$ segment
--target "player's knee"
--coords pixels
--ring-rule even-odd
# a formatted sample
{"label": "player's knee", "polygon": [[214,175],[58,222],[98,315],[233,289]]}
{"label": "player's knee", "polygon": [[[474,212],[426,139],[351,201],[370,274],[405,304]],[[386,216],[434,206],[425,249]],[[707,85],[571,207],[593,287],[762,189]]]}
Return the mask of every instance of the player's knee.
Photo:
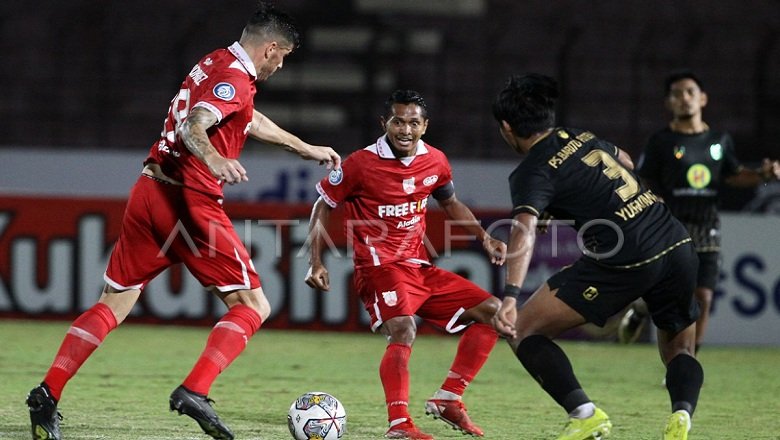
{"label": "player's knee", "polygon": [[256,311],[264,322],[270,315],[271,311],[271,306],[261,288],[249,290],[237,290],[220,296],[227,307],[230,308],[235,305],[241,304],[251,308]]}
{"label": "player's knee", "polygon": [[668,364],[669,361],[678,355],[683,354],[695,356],[695,346],[696,326],[695,323],[676,333],[671,333],[664,330],[659,331],[658,345],[664,364]]}
{"label": "player's knee", "polygon": [[498,311],[501,305],[501,301],[495,297],[490,297],[475,307],[468,310],[464,313],[463,318],[486,324],[490,324],[493,317]]}
{"label": "player's knee", "polygon": [[264,295],[257,299],[256,304],[253,308],[260,316],[264,322],[270,315],[271,311],[271,307],[269,303]]}
{"label": "player's knee", "polygon": [[412,317],[405,316],[390,319],[383,324],[381,329],[382,333],[386,335],[389,343],[397,343],[411,346],[416,338],[416,325]]}
{"label": "player's knee", "polygon": [[695,292],[696,299],[699,303],[702,312],[709,311],[712,303],[713,297],[713,292],[711,289],[703,288],[697,288]]}

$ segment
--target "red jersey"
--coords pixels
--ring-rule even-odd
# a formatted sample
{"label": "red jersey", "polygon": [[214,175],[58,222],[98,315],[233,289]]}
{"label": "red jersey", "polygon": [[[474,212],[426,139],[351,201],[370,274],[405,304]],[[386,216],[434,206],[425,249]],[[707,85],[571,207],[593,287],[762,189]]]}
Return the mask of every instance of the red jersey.
{"label": "red jersey", "polygon": [[253,62],[237,41],[228,48],[216,50],[203,57],[192,69],[183,82],[179,91],[171,102],[161,137],[152,147],[145,163],[158,163],[166,175],[181,182],[187,187],[221,197],[224,182],[212,176],[207,166],[191,153],[178,135],[178,130],[194,107],[206,108],[217,116],[218,123],[208,130],[209,140],[221,155],[229,159],[237,159],[242,151],[253,118],[256,72]]}
{"label": "red jersey", "polygon": [[452,176],[450,165],[444,153],[422,141],[418,142],[416,156],[396,159],[384,135],[374,144],[352,154],[343,162],[341,170],[335,170],[316,185],[317,190],[327,204],[333,208],[345,202],[345,231],[349,244],[354,248],[354,267],[377,266],[393,262],[428,263],[428,254],[423,243],[426,227],[425,219],[428,198],[434,190],[451,182]]}

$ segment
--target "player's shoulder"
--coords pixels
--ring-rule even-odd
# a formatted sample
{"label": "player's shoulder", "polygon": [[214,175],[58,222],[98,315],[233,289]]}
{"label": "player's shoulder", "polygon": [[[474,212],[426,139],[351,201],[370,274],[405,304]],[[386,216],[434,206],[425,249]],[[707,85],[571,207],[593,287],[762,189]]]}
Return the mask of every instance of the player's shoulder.
{"label": "player's shoulder", "polygon": [[369,169],[375,166],[376,162],[379,160],[379,156],[369,146],[362,149],[357,150],[350,153],[344,158],[342,167],[346,170],[353,174],[364,168],[368,168]]}
{"label": "player's shoulder", "polygon": [[353,161],[357,161],[361,162],[378,160],[380,157],[375,144],[371,144],[361,149],[354,151],[347,156],[347,159],[352,158]]}
{"label": "player's shoulder", "polygon": [[645,149],[655,149],[665,147],[670,147],[678,143],[679,135],[673,131],[667,126],[654,131],[649,137]]}
{"label": "player's shoulder", "polygon": [[729,132],[720,130],[709,130],[710,139],[714,141],[725,141],[729,142],[733,140]]}

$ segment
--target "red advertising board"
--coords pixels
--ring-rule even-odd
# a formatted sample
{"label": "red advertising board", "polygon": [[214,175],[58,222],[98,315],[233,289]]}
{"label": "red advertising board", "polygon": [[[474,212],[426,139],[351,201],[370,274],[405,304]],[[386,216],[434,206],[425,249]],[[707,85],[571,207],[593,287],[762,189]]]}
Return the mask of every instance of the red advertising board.
{"label": "red advertising board", "polygon": [[[112,246],[118,234],[125,201],[117,199],[94,199],[23,197],[0,197],[0,317],[71,319],[96,302],[103,285],[102,275]],[[313,291],[303,282],[308,266],[307,230],[310,205],[232,203],[227,201],[225,207],[238,232],[251,254],[274,312],[264,326],[271,328],[323,329],[349,331],[368,331],[368,318],[351,286],[352,263],[342,226],[342,216],[339,208],[333,212],[328,233],[334,245],[326,254],[325,261],[331,275],[332,290],[326,293]],[[166,271],[149,284],[129,320],[158,323],[212,324],[224,311],[224,306],[205,291],[185,269],[177,265]],[[491,265],[476,242],[454,223],[446,221],[443,211],[432,209],[427,214],[427,242],[437,265],[467,277],[489,291],[496,291],[502,287],[503,271]],[[564,227],[540,237],[526,287],[531,291],[561,266],[574,260],[579,254],[573,232]],[[475,215],[494,236],[505,239],[509,228],[504,212],[476,211]]]}

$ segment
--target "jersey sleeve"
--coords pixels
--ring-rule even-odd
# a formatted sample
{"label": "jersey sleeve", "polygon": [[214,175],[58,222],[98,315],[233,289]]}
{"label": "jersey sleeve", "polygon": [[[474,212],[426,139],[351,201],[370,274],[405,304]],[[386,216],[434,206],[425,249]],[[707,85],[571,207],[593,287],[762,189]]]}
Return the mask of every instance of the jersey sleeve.
{"label": "jersey sleeve", "polygon": [[332,208],[336,207],[353,194],[359,186],[361,170],[354,155],[351,155],[343,161],[340,169],[336,170],[331,170],[329,174],[316,184],[316,190],[327,204]]}
{"label": "jersey sleeve", "polygon": [[519,166],[509,177],[510,190],[513,206],[511,216],[514,217],[518,214],[525,212],[540,216],[551,202],[554,195],[554,186],[549,177],[538,169],[528,171]]}
{"label": "jersey sleeve", "polygon": [[453,178],[452,177],[452,170],[449,162],[446,157],[442,153],[441,162],[442,164],[440,173],[436,182],[436,185],[430,194],[437,200],[446,200],[455,194]]}
{"label": "jersey sleeve", "polygon": [[247,102],[253,99],[253,95],[249,87],[249,82],[246,78],[246,74],[231,68],[235,71],[215,75],[198,86],[194,86],[191,91],[190,101],[193,108],[198,107],[202,107],[210,111],[216,115],[219,122],[228,117],[233,113],[244,108]]}
{"label": "jersey sleeve", "polygon": [[735,146],[733,139],[729,134],[725,133],[722,137],[723,158],[722,165],[722,177],[728,177],[739,173],[742,166],[736,155]]}

